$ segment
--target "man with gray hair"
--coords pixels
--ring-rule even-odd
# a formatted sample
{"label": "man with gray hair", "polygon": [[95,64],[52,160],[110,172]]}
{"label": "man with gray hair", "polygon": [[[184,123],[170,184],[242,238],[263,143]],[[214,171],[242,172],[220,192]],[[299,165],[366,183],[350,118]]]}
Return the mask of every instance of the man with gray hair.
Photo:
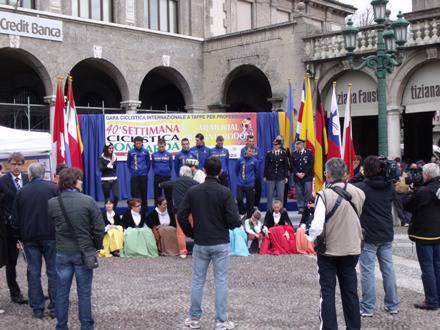
{"label": "man with gray hair", "polygon": [[186,243],[186,237],[181,228],[178,221],[177,214],[180,205],[183,200],[186,193],[192,186],[199,184],[198,182],[193,179],[192,169],[188,166],[185,165],[180,167],[179,172],[179,177],[174,180],[164,182],[159,185],[159,187],[172,190],[173,208],[173,212],[175,216],[176,220],[176,232],[178,240],[179,250],[179,254],[181,258],[186,258],[187,254]]}
{"label": "man with gray hair", "polygon": [[16,238],[23,243],[28,268],[27,273],[29,304],[33,311],[33,317],[42,319],[44,315],[45,301],[41,284],[41,278],[42,258],[44,258],[48,280],[48,289],[50,301],[48,307],[50,317],[55,318],[55,291],[56,279],[55,258],[56,254],[55,241],[55,228],[53,223],[49,221],[48,212],[48,200],[58,195],[58,190],[55,184],[49,181],[44,180],[45,168],[43,164],[37,162],[29,165],[28,174],[30,182],[17,193],[13,208],[12,224]]}
{"label": "man with gray hair", "polygon": [[317,260],[320,286],[321,290],[321,304],[320,309],[321,329],[338,329],[335,302],[335,291],[336,277],[338,278],[341,294],[344,316],[347,329],[361,329],[359,299],[357,291],[357,280],[356,267],[361,251],[361,245],[363,237],[361,225],[359,217],[362,212],[365,196],[364,192],[358,188],[344,181],[346,166],[343,160],[339,158],[332,158],[325,164],[325,171],[327,187],[317,194],[314,217],[307,238],[310,242],[317,240]]}
{"label": "man with gray hair", "polygon": [[416,243],[416,250],[422,274],[422,281],[424,289],[425,297],[424,301],[414,304],[415,308],[426,310],[438,310],[440,306],[440,202],[437,196],[440,187],[440,169],[438,165],[434,163],[429,163],[423,166],[423,186],[415,188],[415,190],[404,204],[404,209],[412,213],[411,222],[408,231],[409,238]]}

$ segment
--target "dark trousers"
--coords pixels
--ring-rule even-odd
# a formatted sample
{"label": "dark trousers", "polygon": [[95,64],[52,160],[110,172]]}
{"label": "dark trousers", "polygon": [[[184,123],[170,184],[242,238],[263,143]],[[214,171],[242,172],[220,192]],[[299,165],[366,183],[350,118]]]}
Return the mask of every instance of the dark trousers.
{"label": "dark trousers", "polygon": [[93,271],[85,267],[80,254],[69,255],[60,253],[56,253],[56,271],[57,275],[56,292],[56,306],[55,304],[57,321],[56,330],[68,329],[69,296],[73,277],[75,274],[78,299],[78,313],[81,326],[81,330],[88,330],[94,328],[94,321],[92,316],[91,293],[92,289]]}
{"label": "dark trousers", "polygon": [[56,251],[55,240],[46,240],[42,241],[24,243],[24,249],[27,260],[27,272],[28,288],[29,304],[34,312],[44,311],[45,305],[45,300],[41,283],[41,276],[42,260],[44,257],[46,268],[46,272],[48,280],[48,290],[50,302],[48,308],[50,312],[55,313],[56,272],[55,262],[56,256]]}
{"label": "dark trousers", "polygon": [[104,196],[104,200],[106,200],[110,198],[110,192],[112,192],[113,196],[113,202],[115,211],[116,210],[119,199],[120,194],[119,191],[119,187],[118,180],[113,180],[109,181],[102,181],[102,188]]}
{"label": "dark trousers", "polygon": [[358,261],[359,256],[351,256],[331,257],[318,254],[317,259],[319,277],[319,281],[321,289],[321,306],[320,311],[321,325],[321,329],[326,330],[338,330],[335,301],[336,276],[338,278],[343,308],[344,317],[346,325],[346,329],[353,330],[361,328],[359,301],[357,290],[357,276],[355,267]]}
{"label": "dark trousers", "polygon": [[131,176],[130,180],[131,188],[131,194],[132,198],[140,198],[142,202],[142,206],[141,211],[144,214],[146,214],[148,210],[148,199],[147,195],[148,183],[148,177],[146,176]]}
{"label": "dark trousers", "polygon": [[11,298],[15,298],[20,297],[21,293],[20,289],[16,280],[16,268],[19,252],[16,246],[17,240],[13,238],[13,231],[10,225],[6,225],[6,275],[7,283],[10,293]]}
{"label": "dark trousers", "polygon": [[[254,205],[255,191],[253,187],[245,187],[237,186],[237,202],[240,215],[241,214],[246,214],[247,218],[249,218],[252,216]],[[244,196],[246,199],[246,207],[244,204],[243,200]]]}
{"label": "dark trousers", "polygon": [[168,205],[168,209],[172,210],[173,208],[172,195],[172,188],[163,188],[159,187],[159,184],[170,180],[172,178],[169,176],[165,176],[155,175],[153,184],[154,188],[154,197],[155,201],[162,195],[162,191],[163,191]]}
{"label": "dark trousers", "polygon": [[255,191],[254,207],[259,208],[260,204],[262,190],[261,179],[260,177],[256,177],[255,182],[255,187],[254,185]]}
{"label": "dark trousers", "polygon": [[222,172],[219,176],[219,180],[220,184],[222,184],[224,186],[229,188],[229,177],[228,173]]}
{"label": "dark trousers", "polygon": [[423,244],[416,241],[416,250],[422,274],[422,281],[424,289],[425,297],[426,304],[433,306],[438,307],[440,306],[440,244]]}

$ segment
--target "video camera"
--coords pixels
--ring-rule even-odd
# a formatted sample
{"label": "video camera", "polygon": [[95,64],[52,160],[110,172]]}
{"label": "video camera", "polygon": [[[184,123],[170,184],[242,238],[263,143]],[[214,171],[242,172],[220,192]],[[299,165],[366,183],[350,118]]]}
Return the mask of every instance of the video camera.
{"label": "video camera", "polygon": [[394,160],[390,160],[388,159],[384,156],[379,156],[379,160],[381,161],[382,166],[382,170],[381,175],[385,178],[387,182],[395,182],[399,181],[401,172],[398,163]]}
{"label": "video camera", "polygon": [[418,187],[422,186],[424,182],[422,172],[423,172],[422,168],[418,167],[417,168],[409,170],[408,175],[405,179],[405,184],[409,185],[413,185],[414,187]]}

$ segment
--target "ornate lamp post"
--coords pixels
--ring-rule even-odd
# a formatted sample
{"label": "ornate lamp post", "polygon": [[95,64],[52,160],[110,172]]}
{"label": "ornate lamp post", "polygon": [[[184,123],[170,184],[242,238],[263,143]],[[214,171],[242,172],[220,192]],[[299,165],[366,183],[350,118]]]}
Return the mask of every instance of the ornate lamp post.
{"label": "ornate lamp post", "polygon": [[378,149],[380,155],[388,156],[387,117],[386,75],[393,72],[394,68],[401,65],[404,57],[404,46],[407,40],[407,29],[409,22],[404,19],[402,14],[399,11],[398,19],[391,24],[391,28],[385,25],[386,17],[386,5],[389,0],[372,0],[371,4],[373,8],[377,34],[377,49],[375,54],[362,58],[362,62],[357,66],[353,66],[353,53],[357,45],[357,34],[359,30],[353,26],[353,22],[349,19],[346,27],[343,31],[345,46],[350,64],[354,70],[360,70],[366,67],[375,70],[378,83],[378,120],[379,144]]}

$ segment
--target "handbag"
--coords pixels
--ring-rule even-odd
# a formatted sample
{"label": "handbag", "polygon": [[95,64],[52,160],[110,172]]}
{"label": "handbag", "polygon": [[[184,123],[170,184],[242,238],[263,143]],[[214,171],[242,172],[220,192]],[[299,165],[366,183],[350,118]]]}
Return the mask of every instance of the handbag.
{"label": "handbag", "polygon": [[[83,263],[85,267],[91,270],[92,270],[99,267],[98,259],[96,253],[96,251],[91,251],[87,252],[85,251],[81,251],[81,255]],[[61,195],[58,196],[58,200],[64,218],[74,234],[75,237],[79,246],[80,246],[78,237],[76,233],[75,229],[71,222],[69,216],[68,218],[67,214]]]}

